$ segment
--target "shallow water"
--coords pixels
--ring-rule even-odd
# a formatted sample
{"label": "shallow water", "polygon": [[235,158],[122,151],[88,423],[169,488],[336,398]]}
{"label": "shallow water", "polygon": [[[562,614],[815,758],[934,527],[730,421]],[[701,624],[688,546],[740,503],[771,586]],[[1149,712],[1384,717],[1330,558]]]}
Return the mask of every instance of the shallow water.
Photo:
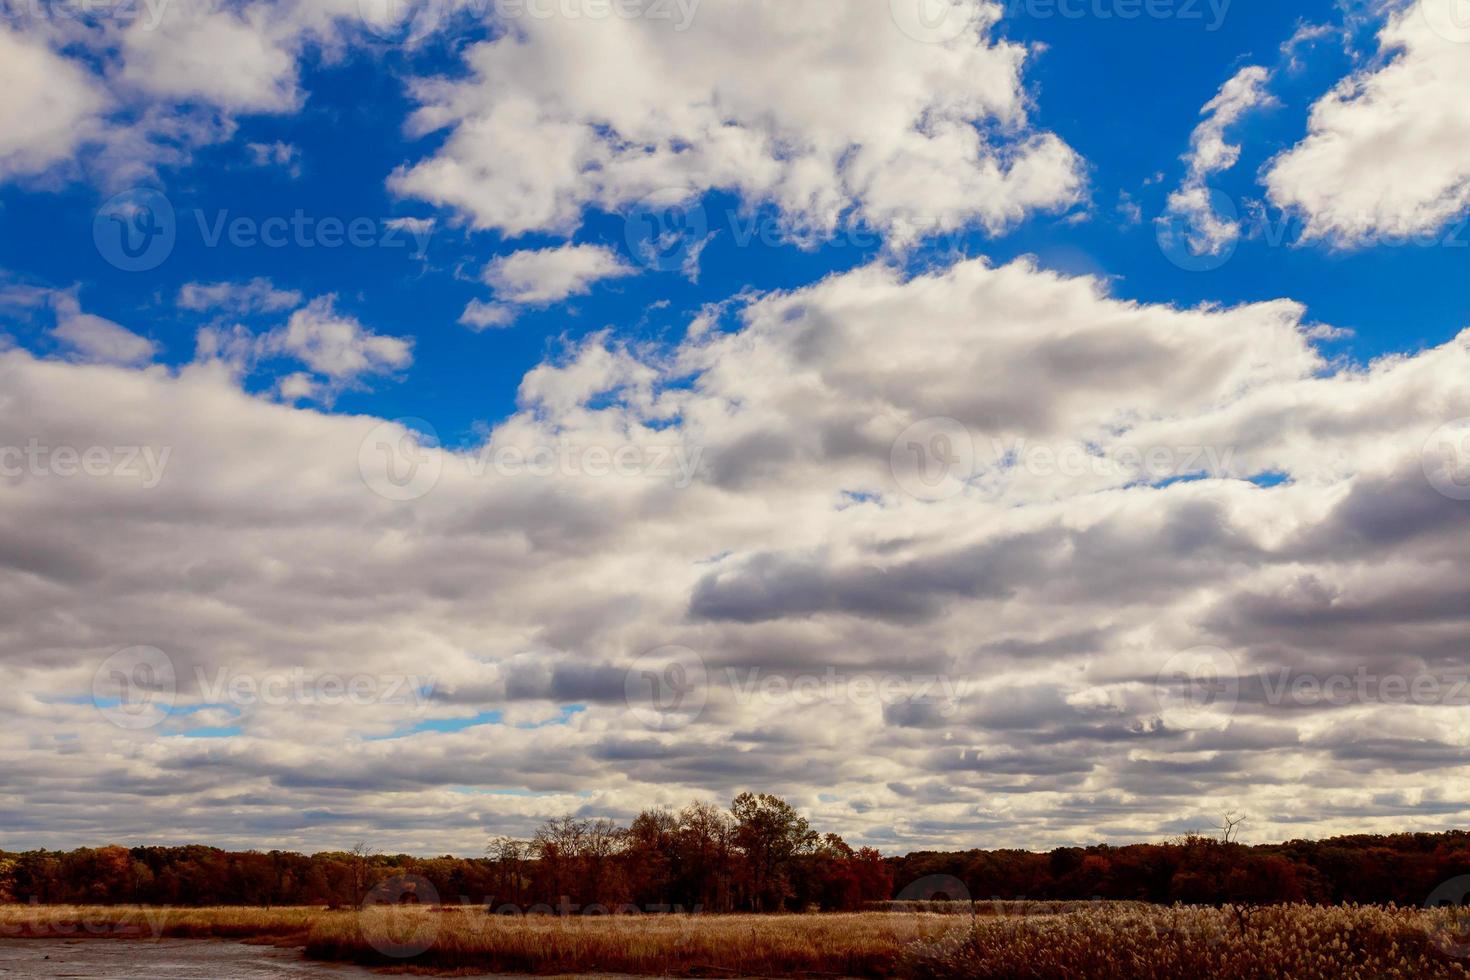
{"label": "shallow water", "polygon": [[355,967],[323,964],[303,959],[299,950],[203,940],[136,941],[107,939],[77,940],[0,940],[0,978],[145,978],[161,980],[251,980],[268,977],[351,980],[374,978],[381,980],[383,975]]}

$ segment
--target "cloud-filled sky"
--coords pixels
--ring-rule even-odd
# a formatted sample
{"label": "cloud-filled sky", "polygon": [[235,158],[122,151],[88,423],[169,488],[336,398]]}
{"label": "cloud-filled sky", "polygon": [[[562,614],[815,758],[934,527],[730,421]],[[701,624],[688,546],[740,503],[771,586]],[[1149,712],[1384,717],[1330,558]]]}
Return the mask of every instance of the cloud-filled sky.
{"label": "cloud-filled sky", "polygon": [[1470,6],[1457,0],[1250,5],[1219,0],[117,0],[110,5],[14,0],[0,32],[0,847],[154,842],[467,854],[565,811],[612,817],[755,789],[785,795],[819,826],[889,851],[1155,840],[1244,811],[1250,840],[1463,825],[1470,811],[1470,322]]}

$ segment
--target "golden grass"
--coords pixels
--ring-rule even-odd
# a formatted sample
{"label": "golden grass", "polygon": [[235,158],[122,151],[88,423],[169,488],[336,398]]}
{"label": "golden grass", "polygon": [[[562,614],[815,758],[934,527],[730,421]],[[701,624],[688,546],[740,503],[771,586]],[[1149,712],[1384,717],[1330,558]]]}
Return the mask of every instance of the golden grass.
{"label": "golden grass", "polygon": [[379,907],[360,912],[317,909],[163,909],[0,906],[0,936],[74,937],[105,936],[246,939],[305,945],[308,957],[418,970],[562,974],[616,973],[666,976],[873,977],[905,976],[949,980],[1058,977],[1080,980],[1174,980],[1182,978],[1337,980],[1374,977],[1468,977],[1470,936],[1451,912],[1377,907],[1169,908],[1123,903],[978,903],[975,917],[937,912],[878,912],[790,915],[492,916],[477,908]]}
{"label": "golden grass", "polygon": [[251,939],[303,943],[315,921],[331,916],[353,919],[353,912],[329,912],[322,908],[288,907],[269,909],[232,907],[197,908],[124,906],[0,905],[0,938],[130,938],[135,939],[190,938]]}
{"label": "golden grass", "polygon": [[634,915],[553,917],[487,915],[482,912],[439,913],[429,910],[399,907],[369,910],[357,921],[324,918],[312,929],[306,949],[310,957],[373,964],[400,962],[439,969],[521,973],[574,973],[585,972],[693,976],[776,976],[829,975],[875,977],[894,975],[905,948],[917,940],[938,936],[956,921],[949,916],[872,913],[789,915]]}
{"label": "golden grass", "polygon": [[978,919],[939,938],[916,944],[905,953],[904,973],[936,980],[1019,980],[1023,978],[1075,978],[1079,980],[1177,980],[1183,978],[1330,980],[1466,977],[1470,940],[1452,911],[1366,906],[1320,907],[1286,906],[1251,909],[1117,907],[1099,903],[1096,907],[1066,914]]}

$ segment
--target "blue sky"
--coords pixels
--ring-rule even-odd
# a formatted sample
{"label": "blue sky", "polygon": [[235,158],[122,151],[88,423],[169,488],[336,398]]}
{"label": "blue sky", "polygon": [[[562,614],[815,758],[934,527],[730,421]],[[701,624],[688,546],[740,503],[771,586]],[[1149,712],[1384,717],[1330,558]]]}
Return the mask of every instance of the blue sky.
{"label": "blue sky", "polygon": [[[1363,830],[1433,830],[1470,818],[1462,729],[1470,547],[1470,301],[1462,284],[1470,246],[1470,35],[1443,0],[1259,3],[1194,0],[621,0],[630,16],[586,16],[604,0],[131,0],[82,20],[66,5],[27,0],[0,32],[0,236],[0,620],[0,660],[14,679],[0,699],[0,847],[194,841],[463,853],[567,811],[613,817],[756,789],[788,796],[819,825],[888,849],[1155,840],[1242,809],[1257,841]],[[1345,704],[1301,694],[1340,676],[1367,678]],[[1428,685],[1428,700],[1393,695],[1398,680]],[[1179,677],[1216,679],[1204,704]]]}
{"label": "blue sky", "polygon": [[[6,232],[0,243],[0,266],[24,281],[60,287],[81,284],[85,309],[134,328],[161,344],[161,362],[190,361],[201,315],[169,309],[168,301],[185,283],[265,278],[309,296],[331,293],[376,332],[415,338],[414,362],[402,382],[343,392],[333,410],[429,419],[452,444],[511,413],[520,376],[566,343],[603,328],[632,340],[676,341],[699,308],[749,290],[792,289],[881,256],[879,234],[803,247],[779,242],[778,209],[715,191],[701,201],[717,234],[702,254],[696,283],[672,269],[594,285],[591,294],[524,314],[514,328],[476,334],[455,324],[464,305],[487,291],[476,280],[479,267],[497,255],[563,243],[565,235],[468,230],[451,214],[389,192],[384,177],[442,142],[442,133],[411,139],[402,127],[414,104],[405,87],[413,77],[462,73],[458,52],[496,29],[471,19],[457,32],[410,47],[376,39],[328,57],[309,48],[302,59],[304,104],[294,115],[241,115],[232,139],[196,149],[186,165],[160,168],[140,185],[162,188],[177,212],[178,241],[162,266],[143,273],[122,272],[103,260],[92,240],[93,217],[114,186],[77,182],[12,183],[0,189]],[[1301,44],[1292,68],[1280,48],[1305,24],[1341,26],[1370,52],[1378,18],[1321,0],[1304,4],[1165,5],[1169,18],[1096,16],[1091,6],[1014,2],[996,31],[1033,49],[1025,76],[1035,126],[1057,133],[1086,160],[1087,198],[1061,215],[1032,215],[1004,234],[946,233],[897,257],[912,270],[959,253],[1002,261],[1030,253],[1046,268],[1112,279],[1114,295],[1144,302],[1227,305],[1289,296],[1307,305],[1310,318],[1354,331],[1332,351],[1359,360],[1440,343],[1454,335],[1470,313],[1458,280],[1466,255],[1462,248],[1388,247],[1341,249],[1326,243],[1297,244],[1301,223],[1274,207],[1267,221],[1284,229],[1284,241],[1243,240],[1223,265],[1203,271],[1180,269],[1161,250],[1153,225],[1184,170],[1181,158],[1204,103],[1243,64],[1280,67],[1272,88],[1280,103],[1256,111],[1230,130],[1243,149],[1240,163],[1213,184],[1239,204],[1263,198],[1257,172],[1302,137],[1310,105],[1354,67],[1353,55],[1336,34]],[[424,255],[407,232],[378,247],[210,246],[208,230],[224,219],[290,217],[299,212],[310,218],[437,218]],[[626,252],[627,215],[590,209],[572,238]],[[249,144],[290,144],[290,163],[253,165]],[[42,323],[15,328],[19,342],[48,350]],[[1118,212],[1124,194],[1139,207],[1142,221],[1128,221]],[[1415,295],[1414,316],[1406,319],[1401,300],[1405,288]],[[740,229],[760,228],[753,244],[740,246]]]}

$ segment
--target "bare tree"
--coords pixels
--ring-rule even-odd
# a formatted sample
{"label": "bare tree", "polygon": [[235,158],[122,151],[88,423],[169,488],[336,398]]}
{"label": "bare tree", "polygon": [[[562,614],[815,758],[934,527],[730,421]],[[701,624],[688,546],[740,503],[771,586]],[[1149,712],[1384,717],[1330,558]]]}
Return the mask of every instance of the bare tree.
{"label": "bare tree", "polygon": [[1247,815],[1232,809],[1222,814],[1222,821],[1220,829],[1222,842],[1227,844],[1237,842],[1240,826],[1247,821]]}
{"label": "bare tree", "polygon": [[367,894],[370,864],[377,851],[367,841],[358,841],[349,852],[352,858],[353,900],[354,905],[361,906]]}

